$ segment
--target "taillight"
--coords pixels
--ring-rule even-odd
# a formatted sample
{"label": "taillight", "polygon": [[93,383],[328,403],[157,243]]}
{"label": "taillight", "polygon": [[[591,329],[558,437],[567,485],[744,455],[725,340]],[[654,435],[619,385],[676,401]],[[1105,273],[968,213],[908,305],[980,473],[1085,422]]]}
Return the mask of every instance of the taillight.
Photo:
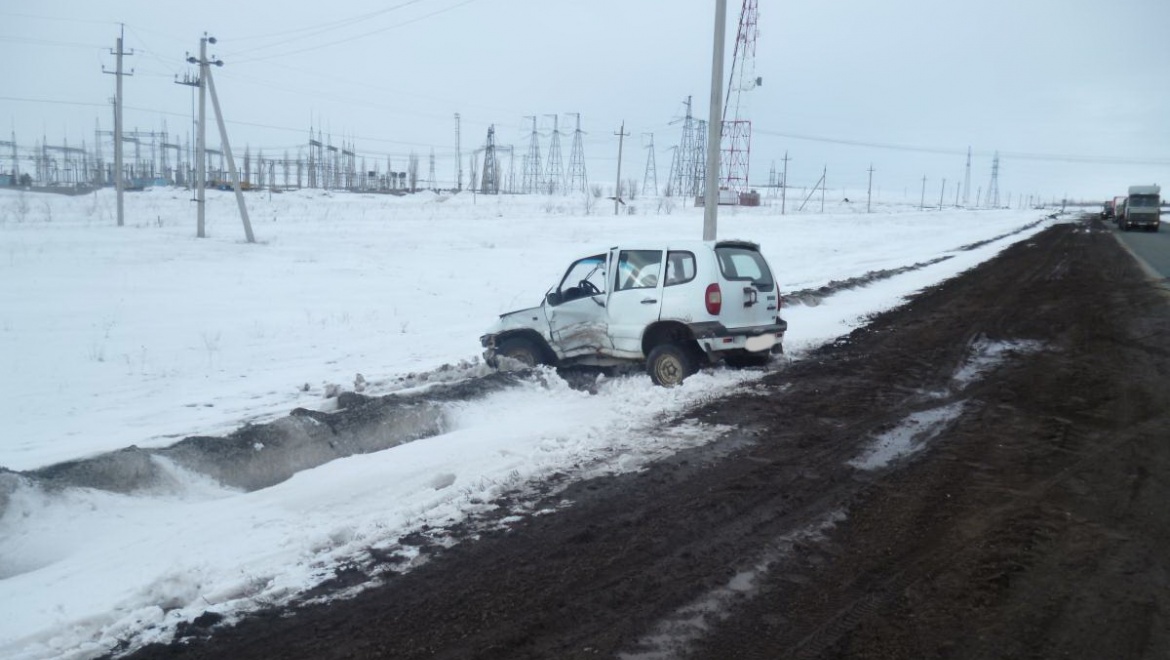
{"label": "taillight", "polygon": [[721,312],[722,298],[721,290],[718,283],[712,283],[706,288],[705,297],[705,301],[706,309],[709,314],[717,316]]}

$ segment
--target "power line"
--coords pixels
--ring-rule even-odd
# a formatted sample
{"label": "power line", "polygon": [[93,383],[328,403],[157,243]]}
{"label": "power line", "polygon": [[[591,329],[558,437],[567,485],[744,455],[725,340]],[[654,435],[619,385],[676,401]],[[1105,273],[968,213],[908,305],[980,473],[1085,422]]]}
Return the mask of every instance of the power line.
{"label": "power line", "polygon": [[424,1],[425,0],[410,0],[394,6],[334,21],[330,23],[319,24],[265,35],[258,35],[238,37],[232,37],[232,41],[257,41],[285,36],[294,34],[299,36],[265,45],[237,51],[233,54],[241,54],[270,48],[317,35],[322,34],[355,24],[367,21],[377,16],[387,13]]}
{"label": "power line", "polygon": [[463,0],[463,2],[405,21],[343,39],[266,56],[240,60],[240,63],[248,63],[280,58],[324,48],[344,43],[348,43],[421,21],[434,16],[450,11],[477,1],[478,0]]}
{"label": "power line", "polygon": [[[1095,164],[1149,165],[1158,166],[1170,165],[1170,158],[1137,159],[1125,157],[1078,155],[1066,154],[1050,154],[1026,152],[982,152],[974,151],[973,154],[980,156],[993,156],[997,153],[1002,157],[1019,160],[1058,161],[1077,162]],[[753,132],[779,137],[808,141],[890,150],[960,156],[969,153],[966,149],[918,146],[824,137],[796,134],[755,128]]]}

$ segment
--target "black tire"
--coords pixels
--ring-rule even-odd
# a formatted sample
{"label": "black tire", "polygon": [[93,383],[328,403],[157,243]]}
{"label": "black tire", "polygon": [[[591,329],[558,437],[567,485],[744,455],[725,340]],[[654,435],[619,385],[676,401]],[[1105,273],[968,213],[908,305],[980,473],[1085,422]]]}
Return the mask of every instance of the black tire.
{"label": "black tire", "polygon": [[691,351],[684,345],[667,343],[659,345],[652,349],[647,359],[646,368],[654,384],[665,387],[672,387],[680,384],[688,377],[697,371],[697,362]]}
{"label": "black tire", "polygon": [[763,367],[768,365],[771,360],[772,356],[769,351],[754,353],[740,353],[727,356],[725,361],[728,366],[735,368],[744,368]]}
{"label": "black tire", "polygon": [[503,357],[512,359],[528,367],[533,367],[545,363],[543,353],[538,345],[531,339],[521,336],[507,338],[501,341],[495,352],[497,357]]}

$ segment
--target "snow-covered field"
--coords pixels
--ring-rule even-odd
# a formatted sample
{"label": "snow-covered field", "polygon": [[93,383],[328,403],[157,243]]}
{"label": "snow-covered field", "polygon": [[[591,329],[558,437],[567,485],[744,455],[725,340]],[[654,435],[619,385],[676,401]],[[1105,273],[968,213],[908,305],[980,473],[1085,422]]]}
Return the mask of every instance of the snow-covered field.
{"label": "snow-covered field", "polygon": [[[431,381],[483,374],[477,338],[498,313],[536,303],[573,257],[631,239],[700,238],[703,210],[653,199],[632,201],[637,213],[615,216],[603,199],[587,215],[585,197],[384,196],[310,191],[246,195],[258,244],[247,244],[231,193],[209,192],[207,239],[195,239],[195,211],[188,190],[159,189],[127,194],[127,227],[115,227],[113,191],[72,198],[0,190],[0,419],[0,466],[20,472],[134,445],[159,448],[191,434],[222,435],[247,422],[275,420],[296,407],[332,410],[326,389],[352,389],[359,373],[373,396]],[[0,625],[0,658],[88,658],[124,644],[168,639],[175,625],[209,611],[229,615],[285,601],[332,576],[336,568],[374,548],[412,556],[400,538],[427,525],[440,528],[483,509],[500,491],[559,472],[578,476],[633,469],[665,453],[704,442],[720,430],[691,425],[663,431],[661,422],[698,401],[750,388],[761,372],[716,370],[698,374],[676,389],[654,388],[645,374],[602,380],[595,394],[571,388],[553,372],[474,401],[444,405],[441,434],[382,451],[333,461],[268,488],[245,493],[168,464],[168,487],[124,494],[76,488],[46,489],[15,474],[0,479]],[[1016,231],[1046,216],[1042,211],[919,211],[911,205],[838,203],[823,213],[779,214],[779,206],[720,210],[719,235],[759,241],[784,291],[807,289],[876,271],[944,260],[830,296],[816,306],[788,306],[787,359],[796,359],[916,292],[976,265],[1048,225]],[[1012,235],[970,250],[958,248],[1006,234]]]}

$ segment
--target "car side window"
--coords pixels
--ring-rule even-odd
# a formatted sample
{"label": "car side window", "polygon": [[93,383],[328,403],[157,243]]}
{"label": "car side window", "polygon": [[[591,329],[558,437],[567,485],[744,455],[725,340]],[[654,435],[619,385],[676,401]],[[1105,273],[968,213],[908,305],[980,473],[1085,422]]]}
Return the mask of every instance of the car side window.
{"label": "car side window", "polygon": [[694,254],[690,252],[676,251],[670,251],[667,257],[665,281],[665,286],[671,286],[685,283],[694,279],[696,275],[696,263]]}
{"label": "car side window", "polygon": [[663,252],[659,250],[625,250],[620,252],[617,263],[616,290],[621,290],[657,287],[659,279]]}
{"label": "car side window", "polygon": [[558,291],[561,295],[558,304],[581,298],[597,295],[606,292],[606,254],[601,254],[580,259],[571,264],[558,287]]}

